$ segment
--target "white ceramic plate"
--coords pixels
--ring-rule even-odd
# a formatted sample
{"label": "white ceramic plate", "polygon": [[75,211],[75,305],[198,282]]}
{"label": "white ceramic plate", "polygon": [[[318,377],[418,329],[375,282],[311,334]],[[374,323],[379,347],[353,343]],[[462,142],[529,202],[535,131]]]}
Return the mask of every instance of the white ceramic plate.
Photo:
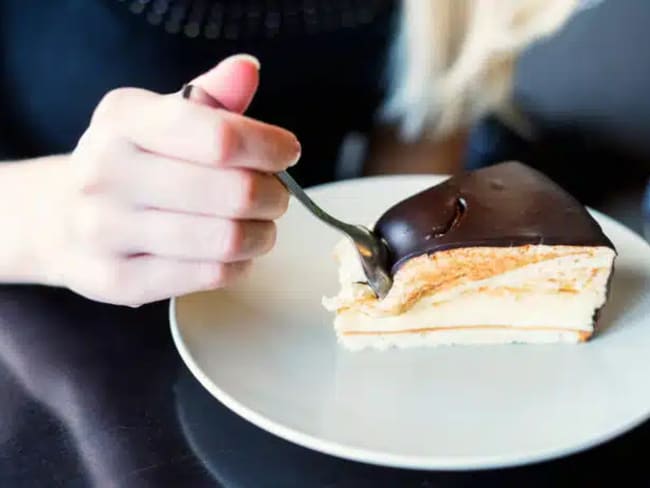
{"label": "white ceramic plate", "polygon": [[[234,289],[188,296],[172,301],[170,315],[174,340],[187,366],[208,391],[235,412],[263,429],[306,447],[353,460],[400,467],[432,469],[470,469],[516,465],[565,455],[603,442],[639,424],[650,415],[650,247],[640,237],[604,215],[594,214],[619,251],[609,304],[604,314],[601,332],[589,343],[578,345],[455,347],[349,353],[338,347],[331,324],[332,316],[321,308],[321,297],[337,292],[336,267],[330,251],[340,236],[319,222],[294,201],[279,224],[277,249],[259,261],[250,277]],[[312,196],[333,214],[361,224],[372,222],[391,204],[440,180],[423,176],[374,178],[327,185],[311,190]]]}

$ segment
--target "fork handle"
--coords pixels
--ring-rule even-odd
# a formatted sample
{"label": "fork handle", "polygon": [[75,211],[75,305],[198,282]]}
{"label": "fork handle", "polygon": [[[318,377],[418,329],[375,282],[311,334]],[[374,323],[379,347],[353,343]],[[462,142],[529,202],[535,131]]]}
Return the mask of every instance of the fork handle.
{"label": "fork handle", "polygon": [[319,207],[307,194],[303,189],[293,178],[287,171],[282,171],[275,174],[276,176],[292,195],[296,198],[315,216],[327,224],[347,233],[353,226],[337,219],[332,216]]}

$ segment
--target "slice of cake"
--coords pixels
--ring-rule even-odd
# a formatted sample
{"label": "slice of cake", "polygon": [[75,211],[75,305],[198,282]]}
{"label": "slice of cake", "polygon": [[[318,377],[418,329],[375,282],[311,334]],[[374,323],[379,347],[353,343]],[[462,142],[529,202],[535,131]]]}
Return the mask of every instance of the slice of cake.
{"label": "slice of cake", "polygon": [[340,342],[349,349],[425,346],[444,344],[545,343],[585,341],[591,337],[600,310],[604,305],[615,256],[614,248],[597,223],[580,203],[541,173],[519,163],[504,163],[458,176],[400,202],[385,213],[375,225],[375,232],[386,241],[391,252],[390,270],[395,282],[384,300],[378,300],[367,284],[356,252],[350,243],[343,241],[336,248],[341,289],[336,297],[323,299],[325,307],[336,313],[335,328]]}

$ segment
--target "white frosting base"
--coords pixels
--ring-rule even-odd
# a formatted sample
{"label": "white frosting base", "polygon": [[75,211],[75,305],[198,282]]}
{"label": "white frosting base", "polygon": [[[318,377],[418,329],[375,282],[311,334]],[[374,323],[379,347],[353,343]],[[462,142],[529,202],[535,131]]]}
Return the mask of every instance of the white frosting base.
{"label": "white frosting base", "polygon": [[[423,297],[404,313],[384,316],[369,315],[353,307],[337,308],[341,303],[350,303],[350,298],[356,294],[365,295],[362,286],[351,282],[358,278],[358,259],[339,248],[341,291],[338,297],[323,300],[326,307],[337,312],[334,324],[339,339],[348,349],[427,346],[446,344],[485,344],[523,342],[530,343],[579,342],[581,333],[590,334],[593,330],[593,314],[605,303],[607,283],[615,255],[613,250],[604,247],[592,248],[584,254],[564,256],[528,265],[487,279],[474,281]],[[558,291],[558,281],[571,283],[571,291]],[[428,328],[449,328],[449,330],[417,331]]]}
{"label": "white frosting base", "polygon": [[542,331],[508,330],[483,330],[457,330],[385,335],[338,335],[339,342],[348,350],[356,351],[368,348],[383,350],[393,347],[403,348],[460,345],[510,344],[515,343],[541,344],[560,343],[577,343],[581,341],[578,332],[564,331]]}

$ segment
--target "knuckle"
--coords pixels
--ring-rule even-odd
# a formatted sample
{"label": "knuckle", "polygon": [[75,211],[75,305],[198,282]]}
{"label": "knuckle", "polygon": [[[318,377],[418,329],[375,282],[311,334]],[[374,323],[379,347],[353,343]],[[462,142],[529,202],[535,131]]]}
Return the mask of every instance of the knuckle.
{"label": "knuckle", "polygon": [[251,267],[251,260],[232,263],[220,263],[212,264],[208,270],[209,279],[207,285],[207,287],[212,289],[225,287],[230,285],[248,273]]}
{"label": "knuckle", "polygon": [[139,308],[144,305],[143,293],[141,290],[135,291],[133,287],[125,287],[123,291],[118,293],[115,303],[116,304],[135,309]]}
{"label": "knuckle", "polygon": [[145,303],[146,287],[142,287],[142,283],[138,283],[129,266],[125,259],[115,259],[111,260],[107,260],[100,266],[99,286],[104,296],[108,297],[110,302],[114,304],[133,308],[137,308],[141,306]]}
{"label": "knuckle", "polygon": [[114,150],[115,143],[117,138],[111,127],[106,124],[91,124],[85,131],[79,139],[75,148],[75,154],[82,154],[84,160],[94,160],[97,155],[108,153]]}
{"label": "knuckle", "polygon": [[266,238],[265,245],[262,251],[262,254],[265,254],[271,251],[275,245],[277,241],[277,227],[274,222],[269,222],[267,226],[266,233]]}
{"label": "knuckle", "polygon": [[129,303],[129,281],[127,278],[127,268],[125,264],[122,260],[105,260],[99,264],[97,272],[97,278],[99,286],[105,296],[111,297],[114,303],[118,303],[123,305]]}
{"label": "knuckle", "polygon": [[207,279],[206,288],[213,289],[220,288],[228,284],[228,276],[227,269],[226,265],[219,263],[215,263],[211,264],[206,264],[206,271]]}
{"label": "knuckle", "polygon": [[275,226],[273,222],[256,222],[251,224],[250,234],[248,238],[247,255],[251,257],[261,256],[269,252],[275,242]]}
{"label": "knuckle", "polygon": [[244,214],[253,209],[260,195],[261,187],[260,178],[252,172],[241,172],[237,178],[236,187],[234,191],[235,198],[234,207],[234,211]]}
{"label": "knuckle", "polygon": [[249,260],[245,261],[242,261],[230,264],[226,270],[227,275],[225,279],[226,285],[229,285],[235,282],[240,280],[250,272],[252,262]]}
{"label": "knuckle", "polygon": [[213,126],[213,137],[212,159],[218,164],[224,163],[231,159],[236,150],[237,142],[237,134],[231,122],[220,113],[215,119]]}
{"label": "knuckle", "polygon": [[93,139],[95,134],[91,125],[83,132],[81,136],[78,140],[73,152],[73,154],[77,155],[80,153],[84,153],[91,148],[93,143]]}
{"label": "knuckle", "polygon": [[132,88],[117,88],[106,93],[102,98],[96,107],[92,117],[92,123],[103,123],[109,121],[113,121],[117,114],[119,113],[127,98],[136,90]]}
{"label": "knuckle", "polygon": [[222,235],[222,254],[225,259],[232,259],[238,256],[243,251],[246,235],[245,225],[243,223],[235,221],[229,221]]}
{"label": "knuckle", "polygon": [[81,154],[77,153],[79,164],[74,167],[74,173],[78,188],[84,194],[95,193],[97,189],[107,182],[114,157],[115,157],[115,147],[114,140],[104,133],[87,133],[84,138],[80,143],[78,150]]}
{"label": "knuckle", "polygon": [[280,217],[286,213],[288,209],[290,201],[290,196],[288,192],[285,188],[282,188],[280,194],[278,206],[278,213],[276,217]]}
{"label": "knuckle", "polygon": [[253,260],[249,260],[238,263],[237,269],[235,275],[235,279],[241,279],[249,275],[250,275],[251,271],[253,267]]}

